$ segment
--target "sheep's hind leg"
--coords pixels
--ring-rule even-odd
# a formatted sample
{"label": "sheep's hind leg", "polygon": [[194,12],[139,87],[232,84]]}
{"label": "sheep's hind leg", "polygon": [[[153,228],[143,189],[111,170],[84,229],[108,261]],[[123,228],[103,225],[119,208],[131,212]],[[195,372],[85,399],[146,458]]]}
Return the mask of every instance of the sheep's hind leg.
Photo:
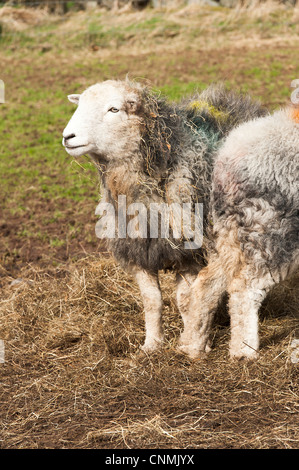
{"label": "sheep's hind leg", "polygon": [[202,269],[195,281],[191,285],[189,293],[186,297],[186,308],[181,311],[184,324],[184,330],[181,336],[179,349],[190,357],[195,358],[206,355],[204,354],[210,350],[209,340],[209,336],[214,314],[217,308],[220,299],[225,290],[225,278],[222,272],[221,266],[217,260],[210,262],[208,266]]}
{"label": "sheep's hind leg", "polygon": [[144,344],[141,349],[145,352],[152,352],[160,348],[164,339],[164,335],[162,325],[162,309],[163,307],[162,296],[159,284],[158,274],[154,274],[143,270],[135,272],[135,277],[139,287],[144,305],[145,323],[146,336]]}
{"label": "sheep's hind leg", "polygon": [[258,323],[258,315],[259,309],[270,288],[275,284],[270,274],[256,279],[246,268],[240,275],[231,282],[228,288],[229,298],[229,311],[231,322],[230,357],[237,359],[244,358],[252,361],[258,357],[259,342]]}

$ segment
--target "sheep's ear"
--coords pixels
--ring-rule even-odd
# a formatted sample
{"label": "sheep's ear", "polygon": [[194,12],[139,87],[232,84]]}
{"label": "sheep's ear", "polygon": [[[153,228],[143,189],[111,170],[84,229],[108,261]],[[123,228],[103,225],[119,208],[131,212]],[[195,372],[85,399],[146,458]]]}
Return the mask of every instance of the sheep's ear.
{"label": "sheep's ear", "polygon": [[68,99],[70,102],[75,104],[78,105],[80,96],[80,94],[70,94],[72,95],[68,95]]}
{"label": "sheep's ear", "polygon": [[126,103],[126,111],[129,113],[136,113],[138,109],[139,106],[137,100],[133,99],[128,99]]}

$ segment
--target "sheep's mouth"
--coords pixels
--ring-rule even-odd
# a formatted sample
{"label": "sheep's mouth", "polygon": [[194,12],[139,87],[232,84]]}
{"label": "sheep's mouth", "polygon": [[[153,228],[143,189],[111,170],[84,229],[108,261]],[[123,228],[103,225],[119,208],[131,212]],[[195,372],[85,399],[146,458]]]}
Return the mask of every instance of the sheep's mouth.
{"label": "sheep's mouth", "polygon": [[85,147],[88,145],[84,145],[74,146],[65,145],[64,144],[65,148],[70,149],[76,149]]}

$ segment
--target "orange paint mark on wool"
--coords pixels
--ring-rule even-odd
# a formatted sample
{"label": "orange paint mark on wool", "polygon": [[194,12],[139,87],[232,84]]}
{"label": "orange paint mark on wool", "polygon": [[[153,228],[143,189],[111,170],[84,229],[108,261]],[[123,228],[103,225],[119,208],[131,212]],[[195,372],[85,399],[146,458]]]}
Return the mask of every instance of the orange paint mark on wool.
{"label": "orange paint mark on wool", "polygon": [[292,108],[291,116],[292,120],[299,124],[299,108],[294,108],[293,110]]}

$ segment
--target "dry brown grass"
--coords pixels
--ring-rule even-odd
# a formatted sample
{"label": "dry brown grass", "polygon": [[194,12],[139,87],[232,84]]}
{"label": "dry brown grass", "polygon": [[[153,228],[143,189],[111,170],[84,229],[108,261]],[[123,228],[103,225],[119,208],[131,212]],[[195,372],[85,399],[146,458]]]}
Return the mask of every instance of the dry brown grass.
{"label": "dry brown grass", "polygon": [[[75,48],[76,55],[80,52],[83,58],[87,51],[78,51],[78,42],[83,46],[91,42],[93,56],[96,50],[101,58],[108,57],[111,49],[117,48],[119,53],[127,56],[129,47],[130,54],[148,53],[167,50],[176,51],[201,48],[206,50],[221,49],[228,47],[243,48],[267,47],[271,44],[287,45],[296,44],[298,40],[298,28],[299,6],[290,7],[274,0],[250,0],[240,2],[239,6],[232,9],[199,5],[186,5],[182,2],[172,4],[167,8],[156,9],[150,8],[140,11],[128,8],[109,11],[104,9],[70,12],[64,16],[51,14],[44,8],[13,8],[7,5],[0,9],[0,23],[9,34],[23,32],[30,37],[51,43],[51,35],[47,34],[47,28],[52,25],[56,27],[55,35],[65,47],[68,55]],[[35,28],[40,26],[46,30]],[[145,30],[139,26],[145,25]]]}
{"label": "dry brown grass", "polygon": [[43,269],[28,264],[20,273],[21,281],[11,284],[12,278],[6,277],[0,305],[0,338],[5,340],[6,362],[0,365],[1,383],[0,393],[1,433],[1,448],[246,448],[298,448],[299,437],[298,422],[298,366],[290,361],[290,343],[296,334],[298,302],[298,278],[274,291],[265,304],[261,317],[261,334],[262,346],[260,359],[255,363],[230,363],[227,358],[229,331],[225,307],[220,308],[214,331],[214,348],[207,360],[193,362],[175,351],[175,347],[181,324],[174,300],[173,277],[169,273],[161,276],[164,293],[167,342],[163,353],[146,356],[138,352],[144,336],[142,306],[137,287],[109,256],[97,257],[90,256],[74,264],[67,264],[63,267]]}
{"label": "dry brown grass", "polygon": [[46,9],[38,8],[35,9],[31,8],[16,8],[6,5],[0,9],[0,19],[1,23],[11,30],[18,31],[22,31],[28,27],[37,26],[57,20],[57,18],[53,15],[49,15]]}

